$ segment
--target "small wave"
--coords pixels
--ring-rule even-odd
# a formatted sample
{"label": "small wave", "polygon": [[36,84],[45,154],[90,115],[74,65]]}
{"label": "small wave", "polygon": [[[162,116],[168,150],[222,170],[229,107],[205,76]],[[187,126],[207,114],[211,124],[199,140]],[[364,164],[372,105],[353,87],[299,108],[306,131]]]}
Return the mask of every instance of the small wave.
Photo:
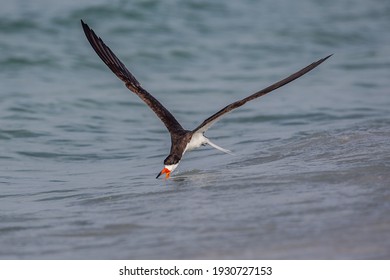
{"label": "small wave", "polygon": [[24,129],[10,130],[1,130],[0,128],[0,139],[5,139],[7,140],[17,138],[29,138],[47,136],[48,134],[46,133],[41,133],[33,132],[29,130]]}

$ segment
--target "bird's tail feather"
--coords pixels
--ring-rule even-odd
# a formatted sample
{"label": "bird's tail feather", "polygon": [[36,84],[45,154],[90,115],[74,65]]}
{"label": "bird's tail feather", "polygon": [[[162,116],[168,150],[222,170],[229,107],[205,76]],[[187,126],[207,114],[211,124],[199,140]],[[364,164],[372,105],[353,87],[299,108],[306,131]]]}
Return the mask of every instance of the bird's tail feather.
{"label": "bird's tail feather", "polygon": [[228,154],[233,155],[234,155],[230,150],[226,149],[223,148],[213,143],[207,138],[206,137],[207,141],[207,145],[208,144],[214,148]]}

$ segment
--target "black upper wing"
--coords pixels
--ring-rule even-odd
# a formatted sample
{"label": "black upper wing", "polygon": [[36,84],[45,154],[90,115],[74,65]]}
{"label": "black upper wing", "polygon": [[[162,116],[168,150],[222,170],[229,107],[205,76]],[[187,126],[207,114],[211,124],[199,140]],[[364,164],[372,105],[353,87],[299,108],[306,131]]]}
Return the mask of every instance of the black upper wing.
{"label": "black upper wing", "polygon": [[116,75],[125,83],[126,87],[139,96],[155,113],[161,120],[165,125],[170,133],[174,133],[183,130],[182,126],[179,123],[174,117],[162,104],[143,88],[134,76],[130,72],[126,67],[116,56],[111,50],[95,33],[90,27],[81,20],[81,23],[85,34],[89,42],[95,51],[105,64],[110,68],[112,72]]}
{"label": "black upper wing", "polygon": [[212,125],[216,122],[225,114],[243,105],[247,102],[262,96],[272,91],[289,83],[305,74],[313,69],[333,55],[330,55],[313,63],[307,66],[284,79],[277,82],[249,96],[241,100],[232,103],[228,105],[216,113],[205,120],[198,127],[193,130],[193,132],[205,132]]}

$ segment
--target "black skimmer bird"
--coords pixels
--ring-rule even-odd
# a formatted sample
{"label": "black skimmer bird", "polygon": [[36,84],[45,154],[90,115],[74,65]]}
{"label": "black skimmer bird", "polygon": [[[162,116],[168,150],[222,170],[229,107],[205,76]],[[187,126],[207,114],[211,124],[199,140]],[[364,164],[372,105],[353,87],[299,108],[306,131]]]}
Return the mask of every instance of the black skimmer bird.
{"label": "black skimmer bird", "polygon": [[138,81],[126,67],[103,41],[90,27],[81,20],[82,27],[89,42],[97,54],[116,76],[124,82],[127,88],[133,92],[147,104],[164,124],[169,132],[171,137],[171,146],[170,153],[164,161],[164,167],[161,172],[157,175],[156,179],[163,174],[168,178],[172,172],[176,169],[185,152],[195,149],[203,145],[209,145],[225,153],[232,153],[228,150],[220,147],[209,140],[204,134],[209,128],[226,114],[231,111],[243,105],[247,102],[253,100],[287,84],[307,73],[319,65],[331,56],[331,55],[314,62],[298,71],[283,79],[249,96],[228,105],[217,112],[205,120],[197,127],[193,130],[185,130],[175,118],[161,103],[142,87]]}

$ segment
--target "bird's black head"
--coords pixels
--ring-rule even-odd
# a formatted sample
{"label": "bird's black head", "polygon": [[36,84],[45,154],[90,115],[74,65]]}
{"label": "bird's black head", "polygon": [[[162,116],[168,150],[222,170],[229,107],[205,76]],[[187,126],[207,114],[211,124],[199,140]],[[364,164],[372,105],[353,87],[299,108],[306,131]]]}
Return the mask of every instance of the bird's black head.
{"label": "bird's black head", "polygon": [[166,178],[167,180],[170,176],[171,172],[173,172],[173,170],[175,170],[178,165],[180,161],[180,157],[176,155],[170,154],[164,161],[164,167],[162,171],[158,174],[156,178],[159,178],[162,174],[166,174]]}
{"label": "bird's black head", "polygon": [[164,161],[164,165],[173,165],[178,164],[181,158],[178,156],[174,154],[170,154]]}

